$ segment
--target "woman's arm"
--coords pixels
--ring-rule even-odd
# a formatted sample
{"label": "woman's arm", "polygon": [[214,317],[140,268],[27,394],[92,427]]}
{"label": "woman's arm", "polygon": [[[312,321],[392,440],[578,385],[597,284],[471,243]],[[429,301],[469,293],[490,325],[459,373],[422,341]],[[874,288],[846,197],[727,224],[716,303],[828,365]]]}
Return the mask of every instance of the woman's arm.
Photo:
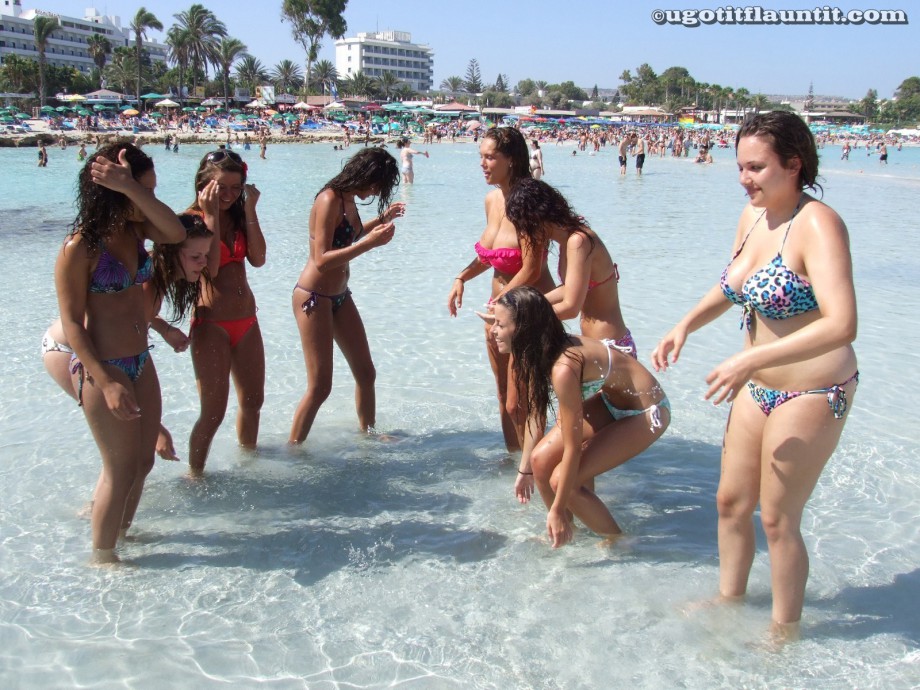
{"label": "woman's arm", "polygon": [[553,297],[550,301],[557,316],[561,320],[566,320],[574,318],[581,312],[588,290],[591,268],[590,264],[591,260],[592,247],[586,236],[581,233],[573,233],[566,242],[564,249],[566,253],[566,274],[564,283],[552,291]]}
{"label": "woman's arm", "polygon": [[828,207],[818,202],[812,202],[815,207],[804,219],[799,213],[798,226],[803,233],[803,262],[819,307],[818,318],[787,335],[768,343],[748,348],[724,361],[712,371],[706,379],[711,386],[704,397],[717,404],[734,396],[757,370],[807,360],[852,343],[857,334],[857,310],[847,229],[838,215]]}
{"label": "woman's arm", "polygon": [[483,264],[477,257],[461,270],[457,277],[453,280],[451,289],[448,299],[448,309],[450,316],[456,317],[458,311],[462,306],[465,282],[470,279],[482,274],[490,267],[486,264]]}
{"label": "woman's arm", "polygon": [[212,232],[211,240],[208,252],[207,268],[209,277],[213,280],[219,274],[221,234],[219,204],[219,186],[216,180],[210,180],[198,195],[198,205],[201,210],[206,227]]}
{"label": "woman's arm", "polygon": [[575,364],[567,359],[557,362],[552,369],[552,384],[557,397],[558,413],[558,425],[562,434],[563,450],[562,459],[556,470],[558,477],[554,500],[547,517],[547,531],[554,548],[562,546],[572,539],[572,526],[566,515],[569,497],[572,491],[577,489],[577,478],[581,457],[583,433],[583,403],[581,395],[581,378]]}
{"label": "woman's arm", "polygon": [[531,463],[531,457],[533,450],[545,434],[545,424],[541,426],[537,415],[531,414],[527,419],[525,424],[521,458],[514,487],[515,495],[522,504],[528,502],[533,494],[534,484],[534,478]]}
{"label": "woman's arm", "polygon": [[166,343],[170,345],[177,353],[185,351],[188,347],[190,343],[188,336],[182,331],[158,316],[151,319],[150,328],[160,335]]}
{"label": "woman's arm", "polygon": [[157,243],[169,244],[181,242],[185,239],[185,230],[175,213],[166,205],[157,199],[152,190],[143,186],[135,180],[123,149],[119,153],[117,163],[101,157],[96,158],[91,165],[91,177],[94,182],[102,186],[124,194],[137,206],[146,218],[143,225],[143,236]]}
{"label": "woman's arm", "polygon": [[244,206],[245,212],[247,251],[247,259],[253,267],[260,267],[265,264],[267,248],[265,239],[256,212],[256,206],[261,194],[253,184],[246,184],[245,189],[245,202]]}

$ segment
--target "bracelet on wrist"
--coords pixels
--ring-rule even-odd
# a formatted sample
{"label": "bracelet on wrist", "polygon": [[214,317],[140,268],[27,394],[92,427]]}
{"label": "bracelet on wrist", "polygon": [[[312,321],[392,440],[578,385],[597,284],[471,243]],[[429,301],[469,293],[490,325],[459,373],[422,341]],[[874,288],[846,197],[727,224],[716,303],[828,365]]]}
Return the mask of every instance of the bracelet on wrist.
{"label": "bracelet on wrist", "polygon": [[526,472],[519,470],[517,470],[519,474],[524,475],[531,475],[535,474],[531,471],[532,472]]}
{"label": "bracelet on wrist", "polygon": [[457,281],[458,279],[461,283],[465,283],[465,281],[462,277],[458,276],[453,280]]}
{"label": "bracelet on wrist", "polygon": [[257,225],[259,224],[259,220],[257,219],[255,220],[247,221],[247,225]]}

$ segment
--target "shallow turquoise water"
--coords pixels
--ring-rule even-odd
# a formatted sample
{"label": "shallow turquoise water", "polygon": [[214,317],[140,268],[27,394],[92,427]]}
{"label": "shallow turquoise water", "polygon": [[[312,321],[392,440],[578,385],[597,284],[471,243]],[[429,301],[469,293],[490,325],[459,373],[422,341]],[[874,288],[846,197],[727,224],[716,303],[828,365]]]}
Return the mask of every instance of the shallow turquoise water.
{"label": "shallow turquoise water", "polygon": [[[409,207],[393,242],[354,261],[351,286],[367,327],[378,372],[378,427],[401,435],[398,443],[373,442],[356,435],[352,384],[343,360],[337,358],[335,386],[302,452],[284,448],[292,413],[306,383],[289,293],[306,257],[306,216],[317,189],[338,170],[343,156],[326,145],[270,146],[266,162],[249,151],[250,178],[263,192],[259,210],[270,246],[268,264],[250,272],[266,342],[268,381],[258,456],[236,449],[231,407],[212,449],[206,482],[190,486],[180,465],[158,461],[137,517],[136,538],[121,551],[136,567],[110,572],[86,568],[89,523],[74,517],[91,492],[100,460],[81,413],[46,377],[37,354],[40,337],[57,312],[52,279],[54,258],[72,214],[77,151],[49,149],[50,168],[34,168],[34,149],[1,151],[0,250],[5,307],[0,314],[0,356],[6,368],[0,399],[3,463],[0,469],[0,682],[3,687],[159,688],[168,686],[478,688],[713,687],[905,688],[920,685],[920,561],[918,504],[920,446],[908,412],[916,387],[920,212],[920,149],[892,151],[887,169],[855,152],[845,164],[833,146],[821,151],[825,196],[850,227],[860,312],[860,390],[839,447],[805,512],[804,526],[812,560],[801,642],[776,655],[757,648],[770,613],[768,560],[762,547],[757,554],[747,607],[682,615],[684,604],[712,595],[717,579],[714,496],[725,411],[702,402],[706,372],[741,343],[735,313],[695,335],[663,384],[674,405],[674,421],[665,438],[645,454],[599,480],[599,490],[631,537],[613,551],[601,551],[588,533],[558,552],[541,541],[545,510],[513,501],[514,464],[504,453],[480,324],[472,310],[488,299],[488,279],[471,281],[461,317],[449,319],[445,301],[454,274],[469,261],[483,224],[484,186],[475,146],[441,144],[416,163],[417,184],[399,192]],[[719,150],[711,168],[683,160],[650,158],[643,178],[618,176],[614,150],[591,156],[550,145],[543,148],[549,177],[601,234],[619,265],[624,313],[646,363],[651,346],[719,277],[744,198],[729,150]],[[190,360],[159,344],[153,352],[164,391],[165,420],[182,448],[198,409]],[[185,146],[177,156],[150,145],[157,164],[160,197],[179,210],[192,199],[192,174],[205,147]]]}

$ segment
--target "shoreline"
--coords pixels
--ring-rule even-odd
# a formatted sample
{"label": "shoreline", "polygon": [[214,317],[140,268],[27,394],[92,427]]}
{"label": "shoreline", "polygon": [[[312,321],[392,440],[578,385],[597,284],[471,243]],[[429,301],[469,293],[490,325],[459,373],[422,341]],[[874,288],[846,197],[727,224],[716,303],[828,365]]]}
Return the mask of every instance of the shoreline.
{"label": "shoreline", "polygon": [[[83,144],[95,146],[97,137],[101,137],[103,142],[133,141],[142,145],[156,143],[163,144],[167,136],[181,144],[227,144],[227,133],[219,131],[185,132],[167,131],[143,131],[135,133],[129,129],[94,131],[60,130],[50,130],[43,121],[26,120],[32,131],[22,133],[4,132],[0,133],[0,148],[38,147],[39,142],[44,142],[45,146],[58,146],[61,138],[65,138],[68,146]],[[345,139],[343,132],[329,131],[305,131],[294,135],[271,133],[269,137],[269,144],[283,144],[344,143]],[[375,144],[387,143],[398,138],[382,135],[372,135],[368,141]],[[249,132],[251,145],[257,147],[259,143],[257,133]],[[236,132],[230,132],[231,143],[237,145]],[[352,136],[351,143],[363,142],[363,137]],[[239,143],[242,144],[242,135]]]}

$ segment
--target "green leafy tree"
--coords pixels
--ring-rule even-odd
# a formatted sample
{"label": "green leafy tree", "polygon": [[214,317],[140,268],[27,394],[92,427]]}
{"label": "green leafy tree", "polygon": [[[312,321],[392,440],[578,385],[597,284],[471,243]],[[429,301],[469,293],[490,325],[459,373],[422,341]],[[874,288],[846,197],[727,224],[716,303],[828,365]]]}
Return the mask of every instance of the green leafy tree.
{"label": "green leafy tree", "polygon": [[474,58],[469,61],[464,81],[464,87],[467,92],[473,94],[478,94],[484,90],[479,64],[477,60]]}
{"label": "green leafy tree", "polygon": [[344,88],[353,95],[371,99],[377,94],[377,82],[371,77],[360,70],[352,75],[344,84]]}
{"label": "green leafy tree", "polygon": [[46,96],[45,81],[47,65],[46,56],[46,51],[49,40],[52,36],[53,31],[59,27],[58,18],[39,15],[33,21],[33,29],[34,41],[38,52],[39,94],[40,105],[44,106],[46,102]]}
{"label": "green leafy tree", "polygon": [[347,30],[347,23],[343,16],[348,0],[283,0],[281,9],[282,21],[290,22],[293,38],[303,46],[306,56],[306,84],[312,84],[312,67],[317,58],[321,42],[327,35],[335,39],[342,38]]}
{"label": "green leafy tree", "polygon": [[532,79],[526,78],[518,82],[515,88],[516,93],[522,97],[526,97],[535,92],[536,88],[534,81]]}
{"label": "green leafy tree", "polygon": [[494,91],[499,92],[505,92],[508,90],[507,83],[507,77],[499,72],[494,85]]}
{"label": "green leafy tree", "polygon": [[394,97],[401,101],[410,100],[416,96],[416,93],[408,83],[402,82],[394,89],[393,93]]}
{"label": "green leafy tree", "polygon": [[299,65],[291,60],[286,59],[279,62],[272,70],[269,75],[276,88],[282,93],[289,93],[300,89],[304,83],[302,71]]}
{"label": "green leafy tree", "polygon": [[193,91],[197,90],[199,74],[203,72],[206,78],[208,64],[219,64],[216,59],[216,51],[219,39],[227,35],[226,26],[216,16],[212,11],[199,4],[193,4],[188,10],[175,14],[178,29],[186,34],[184,40],[188,63],[191,67],[193,82]]}
{"label": "green leafy tree", "polygon": [[139,102],[141,93],[142,79],[142,73],[144,61],[142,56],[143,42],[148,29],[159,30],[163,30],[163,24],[153,13],[148,11],[142,6],[137,11],[130,24],[130,28],[135,37],[135,59],[137,71],[136,82],[136,96]]}
{"label": "green leafy tree", "polygon": [[869,89],[866,95],[859,103],[860,111],[869,121],[873,120],[877,117],[879,109],[877,94],[876,89]]}
{"label": "green leafy tree", "polygon": [[219,65],[222,77],[222,81],[225,107],[229,107],[230,78],[230,74],[233,64],[245,54],[248,49],[246,45],[241,41],[235,38],[224,36],[217,45],[215,56]]}

